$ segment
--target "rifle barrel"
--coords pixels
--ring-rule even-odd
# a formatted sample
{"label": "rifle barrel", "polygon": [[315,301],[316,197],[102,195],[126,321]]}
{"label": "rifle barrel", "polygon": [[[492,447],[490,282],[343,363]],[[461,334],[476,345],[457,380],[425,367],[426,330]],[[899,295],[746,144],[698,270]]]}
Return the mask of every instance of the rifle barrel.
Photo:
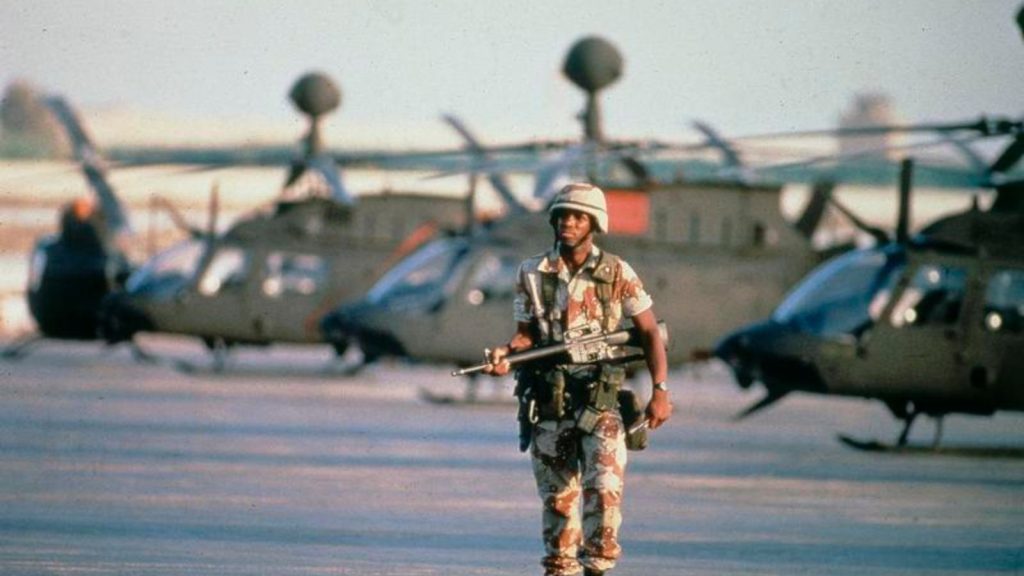
{"label": "rifle barrel", "polygon": [[[605,340],[611,346],[634,344],[637,335],[635,327],[606,334],[594,334],[585,336],[574,341],[539,347],[509,355],[505,357],[511,366],[517,364],[564,353],[574,346]],[[452,371],[451,376],[462,376],[481,372],[490,364],[482,363]],[[663,321],[659,321],[657,325],[663,341],[667,348],[668,338],[667,329]]]}

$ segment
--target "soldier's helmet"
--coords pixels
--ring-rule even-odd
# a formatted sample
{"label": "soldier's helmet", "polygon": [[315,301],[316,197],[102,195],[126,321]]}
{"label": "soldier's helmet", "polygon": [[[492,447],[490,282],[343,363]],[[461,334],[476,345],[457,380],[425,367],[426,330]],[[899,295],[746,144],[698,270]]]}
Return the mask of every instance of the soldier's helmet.
{"label": "soldier's helmet", "polygon": [[595,223],[597,230],[602,233],[607,233],[609,220],[604,192],[599,187],[584,183],[572,183],[562,188],[555,197],[548,210],[550,224],[555,227],[557,218],[556,212],[562,209],[573,209],[590,215]]}

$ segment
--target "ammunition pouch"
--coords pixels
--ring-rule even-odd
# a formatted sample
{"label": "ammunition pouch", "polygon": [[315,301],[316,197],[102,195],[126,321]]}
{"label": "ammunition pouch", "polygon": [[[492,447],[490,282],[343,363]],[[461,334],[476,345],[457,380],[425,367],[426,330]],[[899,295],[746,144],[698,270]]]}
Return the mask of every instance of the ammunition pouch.
{"label": "ammunition pouch", "polygon": [[580,412],[576,427],[586,433],[592,432],[602,414],[610,410],[618,410],[620,405],[619,395],[625,378],[625,369],[619,365],[600,364],[579,372],[552,367],[539,368],[523,368],[517,374],[516,394],[520,401],[520,418],[521,448],[524,444],[523,436],[526,423],[524,419],[534,418],[530,425],[540,420],[562,420],[568,414]]}
{"label": "ammunition pouch", "polygon": [[601,364],[595,377],[588,379],[586,386],[583,405],[577,421],[577,428],[586,433],[592,433],[603,413],[618,408],[618,393],[625,378],[625,372],[622,367],[609,364]]}
{"label": "ammunition pouch", "polygon": [[633,427],[639,423],[644,416],[644,412],[640,402],[635,393],[630,390],[620,390],[618,393],[618,406],[626,432],[626,437],[625,441],[627,450],[635,451],[644,450],[648,443],[647,428],[643,427],[632,431]]}
{"label": "ammunition pouch", "polygon": [[550,368],[539,369],[535,368],[523,368],[517,374],[517,397],[522,399],[525,393],[529,393],[535,402],[536,410],[536,415],[539,420],[558,420],[563,418],[566,412],[566,376],[563,371]]}
{"label": "ammunition pouch", "polygon": [[609,364],[601,364],[598,377],[590,383],[587,405],[601,413],[618,407],[618,393],[625,379],[625,370],[621,366]]}

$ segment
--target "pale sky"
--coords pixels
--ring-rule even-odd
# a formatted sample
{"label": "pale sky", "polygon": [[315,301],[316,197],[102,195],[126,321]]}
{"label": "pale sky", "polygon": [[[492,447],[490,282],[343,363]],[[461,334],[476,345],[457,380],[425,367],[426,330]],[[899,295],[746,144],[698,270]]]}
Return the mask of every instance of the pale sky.
{"label": "pale sky", "polygon": [[162,118],[161,132],[179,143],[188,133],[257,125],[278,127],[286,140],[300,131],[301,122],[285,95],[300,74],[316,69],[332,76],[343,89],[343,105],[327,127],[328,142],[335,147],[378,145],[397,147],[447,145],[457,142],[438,119],[441,113],[457,113],[489,143],[531,138],[575,138],[581,133],[575,116],[583,106],[583,95],[559,73],[568,48],[581,37],[597,34],[617,45],[625,60],[625,74],[604,96],[605,132],[609,137],[695,138],[689,123],[702,118],[727,135],[831,127],[856,91],[885,91],[905,121],[972,120],[982,113],[1018,116],[1024,111],[1024,43],[1014,21],[1020,0],[938,0],[730,1],[726,0],[533,2],[449,1],[75,1],[15,1],[0,2],[0,85],[21,77],[48,91],[62,93],[91,115],[127,107],[139,118]]}

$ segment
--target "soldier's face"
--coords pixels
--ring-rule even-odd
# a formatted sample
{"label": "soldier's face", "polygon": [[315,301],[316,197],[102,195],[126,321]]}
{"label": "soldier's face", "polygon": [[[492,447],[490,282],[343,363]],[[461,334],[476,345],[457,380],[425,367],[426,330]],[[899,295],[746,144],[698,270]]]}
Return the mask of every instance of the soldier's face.
{"label": "soldier's face", "polygon": [[589,215],[580,211],[569,209],[563,209],[557,212],[556,227],[556,233],[558,240],[563,246],[570,247],[576,247],[589,240],[592,230],[592,223]]}

